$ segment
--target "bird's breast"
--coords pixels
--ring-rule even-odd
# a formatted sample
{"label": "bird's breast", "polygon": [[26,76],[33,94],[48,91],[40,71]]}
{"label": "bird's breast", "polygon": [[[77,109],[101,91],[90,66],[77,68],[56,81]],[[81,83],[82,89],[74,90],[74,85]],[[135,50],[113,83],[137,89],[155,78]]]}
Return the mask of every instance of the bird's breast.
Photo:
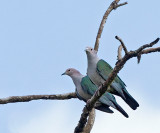
{"label": "bird's breast", "polygon": [[92,71],[88,71],[88,73],[87,73],[89,77],[94,84],[99,87],[103,82],[104,84],[104,81],[101,76],[100,76],[96,70]]}
{"label": "bird's breast", "polygon": [[78,88],[77,86],[77,91],[80,96],[86,100],[90,99],[92,97],[90,95],[83,91],[82,87],[80,85]]}

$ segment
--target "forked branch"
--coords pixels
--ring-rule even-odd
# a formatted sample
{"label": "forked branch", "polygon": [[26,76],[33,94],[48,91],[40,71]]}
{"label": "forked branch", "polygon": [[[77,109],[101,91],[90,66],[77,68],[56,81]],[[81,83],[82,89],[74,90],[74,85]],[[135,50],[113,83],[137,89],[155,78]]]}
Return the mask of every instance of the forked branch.
{"label": "forked branch", "polygon": [[140,54],[145,54],[154,52],[158,52],[160,51],[160,47],[154,48],[153,50],[153,48],[145,50],[145,48],[151,47],[157,43],[158,43],[158,42],[160,38],[157,38],[156,40],[148,44],[142,46],[136,50],[135,51],[131,51],[124,55],[124,57],[120,60],[119,60],[113,70],[110,74],[108,78],[98,89],[92,97],[87,103],[85,106],[81,115],[81,117],[77,126],[78,127],[76,127],[74,132],[76,133],[80,133],[83,129],[86,123],[87,119],[88,116],[90,111],[91,111],[94,106],[94,105],[99,98],[107,91],[107,89],[110,85],[114,79],[117,75],[119,71],[123,68],[124,64],[130,59],[134,57],[136,57]]}
{"label": "forked branch", "polygon": [[110,5],[106,11],[101,21],[101,24],[100,24],[96,39],[95,46],[94,45],[94,50],[98,51],[99,45],[99,43],[103,29],[107,19],[112,10],[116,9],[121,6],[128,4],[127,2],[120,4],[117,3],[121,0],[114,0]]}
{"label": "forked branch", "polygon": [[91,112],[89,114],[88,120],[86,126],[84,127],[84,131],[81,133],[90,133],[92,128],[94,124],[95,118],[95,109],[93,108]]}

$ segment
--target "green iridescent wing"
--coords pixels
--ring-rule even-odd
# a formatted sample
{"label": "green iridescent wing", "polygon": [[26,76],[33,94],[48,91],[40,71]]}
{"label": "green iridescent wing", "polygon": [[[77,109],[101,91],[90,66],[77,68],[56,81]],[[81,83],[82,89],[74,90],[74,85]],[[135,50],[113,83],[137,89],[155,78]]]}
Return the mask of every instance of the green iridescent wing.
{"label": "green iridescent wing", "polygon": [[[98,61],[97,66],[97,70],[100,75],[103,79],[107,80],[110,73],[112,72],[113,68],[105,61],[101,59],[101,60]],[[124,82],[121,80],[119,76],[115,76],[117,77],[114,79],[114,83],[115,82],[119,84],[123,87],[125,87],[126,86]]]}
{"label": "green iridescent wing", "polygon": [[[88,76],[86,76],[82,78],[81,84],[82,88],[84,91],[86,93],[92,96],[93,96],[96,90],[98,89],[96,85],[92,82]],[[114,101],[115,103],[115,99],[113,95],[107,92],[98,100],[101,102],[107,105],[112,106],[113,106],[112,102],[110,101]]]}

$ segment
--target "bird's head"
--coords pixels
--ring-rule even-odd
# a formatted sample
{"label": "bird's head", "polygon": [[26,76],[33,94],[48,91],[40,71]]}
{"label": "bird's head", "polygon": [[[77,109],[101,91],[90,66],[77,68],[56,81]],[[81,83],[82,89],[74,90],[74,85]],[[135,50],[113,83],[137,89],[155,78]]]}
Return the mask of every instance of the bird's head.
{"label": "bird's head", "polygon": [[87,55],[88,58],[93,58],[97,57],[97,51],[95,50],[91,47],[86,47],[85,51]]}
{"label": "bird's head", "polygon": [[81,73],[77,70],[73,68],[69,68],[61,75],[67,75],[71,77],[77,75]]}

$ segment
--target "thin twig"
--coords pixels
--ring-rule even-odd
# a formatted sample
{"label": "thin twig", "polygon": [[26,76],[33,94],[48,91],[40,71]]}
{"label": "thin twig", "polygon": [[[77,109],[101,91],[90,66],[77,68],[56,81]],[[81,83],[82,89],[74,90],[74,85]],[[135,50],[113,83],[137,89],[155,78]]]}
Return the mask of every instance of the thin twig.
{"label": "thin twig", "polygon": [[14,103],[19,102],[28,102],[34,100],[41,100],[39,99],[48,100],[64,100],[73,98],[77,98],[76,93],[67,93],[65,94],[50,95],[34,95],[20,96],[13,96],[6,98],[0,99],[0,104]]}
{"label": "thin twig", "polygon": [[160,39],[160,38],[158,38],[152,42],[148,44],[146,44],[142,46],[138,49],[136,49],[138,50],[134,52],[138,52],[138,53],[144,49],[150,47],[151,47],[156,44],[157,44]]}
{"label": "thin twig", "polygon": [[114,37],[118,40],[119,40],[122,46],[124,51],[125,51],[125,54],[129,53],[128,52],[128,51],[124,43],[120,37],[116,36]]}
{"label": "thin twig", "polygon": [[147,54],[153,52],[160,52],[160,47],[156,47],[158,48],[153,48],[147,49],[142,51],[141,54]]}
{"label": "thin twig", "polygon": [[117,8],[121,6],[123,6],[129,3],[125,2],[123,3],[119,4],[115,7]]}
{"label": "thin twig", "polygon": [[137,56],[137,62],[139,65],[141,58],[141,54],[140,52]]}
{"label": "thin twig", "polygon": [[[81,115],[81,117],[77,126],[75,129],[74,133],[80,133],[83,129],[86,123],[87,119],[88,116],[90,111],[91,111],[94,106],[96,102],[107,90],[107,89],[113,81],[115,77],[116,77],[118,73],[123,67],[126,62],[130,59],[134,57],[137,57],[139,53],[143,52],[142,50],[143,50],[148,47],[150,47],[157,43],[158,43],[159,39],[158,37],[156,40],[149,44],[144,45],[142,46],[138,49],[137,50],[128,52],[128,54],[124,54],[126,55],[119,61],[118,62],[111,73],[109,75],[107,80],[102,84],[91,98],[87,104],[85,106]],[[153,52],[159,52],[159,47],[154,49],[147,49],[150,53]],[[146,54],[145,52],[147,51],[144,52]]]}
{"label": "thin twig", "polygon": [[120,4],[118,5],[117,3],[121,0],[114,0],[110,5],[104,15],[101,21],[101,24],[100,24],[96,39],[95,43],[94,50],[98,51],[99,45],[99,43],[103,29],[107,19],[112,10],[113,10],[119,7],[127,4],[127,2]]}
{"label": "thin twig", "polygon": [[138,65],[140,62],[142,53],[143,54],[147,54],[153,52],[160,52],[160,47],[156,47],[158,48],[151,48],[144,50],[138,54],[140,55],[137,56],[138,61]]}
{"label": "thin twig", "polygon": [[121,44],[118,48],[118,52],[117,59],[118,61],[122,59],[122,54],[121,54],[123,46]]}

